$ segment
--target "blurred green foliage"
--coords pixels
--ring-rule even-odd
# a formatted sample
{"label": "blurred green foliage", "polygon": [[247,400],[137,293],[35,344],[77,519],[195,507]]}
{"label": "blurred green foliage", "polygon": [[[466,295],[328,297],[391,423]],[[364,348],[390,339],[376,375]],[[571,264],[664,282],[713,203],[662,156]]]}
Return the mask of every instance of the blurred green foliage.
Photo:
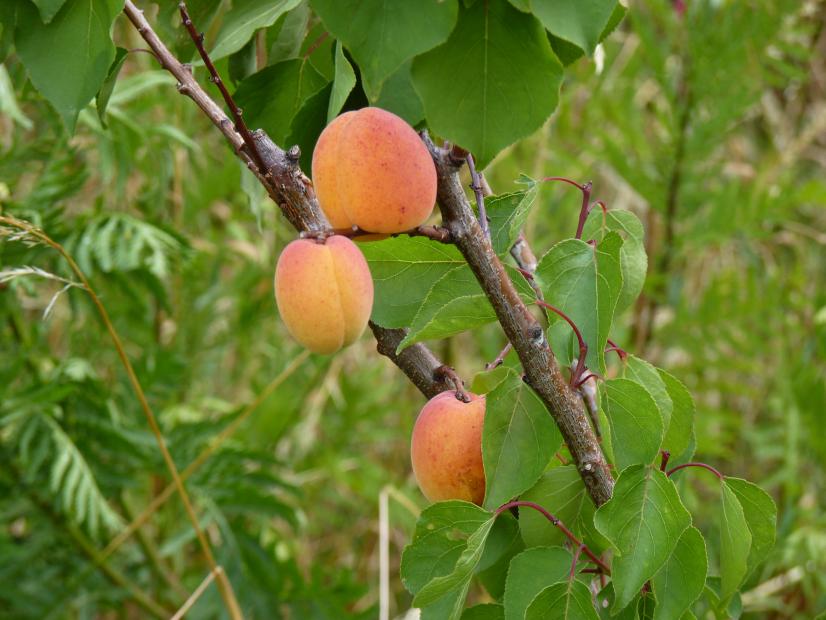
{"label": "blurred green foliage", "polygon": [[[826,2],[690,1],[683,17],[667,2],[632,2],[627,18],[591,61],[579,60],[567,71],[558,110],[541,132],[503,152],[485,172],[496,193],[511,191],[519,174],[593,180],[595,197],[636,212],[646,224],[649,273],[642,300],[624,313],[621,345],[680,378],[697,399],[697,456],[728,474],[756,481],[779,501],[779,540],[768,561],[750,577],[743,598],[745,618],[810,618],[826,608],[823,415],[826,410],[826,99]],[[25,71],[13,55],[0,67],[0,211],[37,223],[76,257],[115,321],[179,468],[185,468],[300,352],[277,319],[272,293],[274,258],[293,234],[205,119],[146,54],[131,53],[108,103],[106,129],[91,106],[79,114],[77,135],[67,139],[58,116],[26,82]],[[82,289],[61,292],[48,319],[41,315],[64,283],[32,274],[0,283],[0,617],[15,618],[143,617],[134,597],[138,588],[172,614],[209,572],[178,498],[173,495],[137,534],[97,567],[96,554],[168,484],[166,470],[109,339]],[[391,611],[403,615],[411,601],[397,577],[399,558],[424,501],[413,484],[408,457],[409,432],[423,399],[366,339],[334,358],[309,357],[191,477],[188,486],[216,553],[251,618],[375,618],[379,593],[379,496],[389,493]],[[575,229],[579,195],[567,186],[544,184],[525,231],[538,255]],[[439,354],[469,380],[504,344],[496,325],[441,343]],[[33,265],[67,280],[74,278],[55,251],[8,240],[0,245],[0,270]],[[701,474],[683,478],[689,509],[716,496]],[[223,605],[211,586],[190,613],[192,618],[219,618]],[[135,32],[119,20],[116,40],[129,49],[142,46]],[[483,589],[473,586],[470,597],[485,603]]]}

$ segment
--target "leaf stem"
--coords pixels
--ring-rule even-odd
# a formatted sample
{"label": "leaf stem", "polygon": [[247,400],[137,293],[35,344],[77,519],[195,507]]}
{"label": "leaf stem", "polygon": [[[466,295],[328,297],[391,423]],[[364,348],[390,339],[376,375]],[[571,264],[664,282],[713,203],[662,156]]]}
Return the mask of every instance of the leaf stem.
{"label": "leaf stem", "polygon": [[576,386],[579,380],[586,368],[585,364],[588,347],[584,340],[580,331],[571,318],[561,310],[542,300],[536,298],[535,303],[540,306],[550,310],[565,320],[572,328],[578,340],[579,346],[579,355],[576,367],[571,376],[570,385]]}
{"label": "leaf stem", "polygon": [[675,467],[670,470],[665,474],[670,477],[676,472],[685,468],[694,467],[702,468],[712,472],[716,477],[722,481],[726,478],[722,473],[713,467],[705,463],[701,462],[690,462]]}
{"label": "leaf stem", "polygon": [[562,532],[574,546],[581,549],[590,560],[604,573],[610,575],[611,573],[610,568],[565,526],[564,523],[540,505],[534,502],[517,500],[501,505],[494,513],[494,517],[509,509],[515,507],[526,507],[531,508],[541,513],[548,521]]}

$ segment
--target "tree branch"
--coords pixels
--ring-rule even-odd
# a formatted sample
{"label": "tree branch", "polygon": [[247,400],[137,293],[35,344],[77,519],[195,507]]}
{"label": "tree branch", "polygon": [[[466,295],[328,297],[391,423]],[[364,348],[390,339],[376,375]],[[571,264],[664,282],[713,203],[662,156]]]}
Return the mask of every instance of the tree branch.
{"label": "tree branch", "polygon": [[438,178],[437,199],[442,212],[444,226],[450,231],[456,245],[468,263],[493,307],[498,319],[519,357],[529,383],[554,417],[588,491],[597,507],[611,498],[614,482],[580,398],[568,385],[546,339],[542,327],[522,301],[487,237],[479,226],[458,175],[463,160],[446,150],[438,147],[425,135],[424,139],[436,166]]}
{"label": "tree branch", "polygon": [[[153,52],[163,68],[172,74],[179,82],[178,92],[191,98],[227,139],[236,155],[249,166],[292,225],[299,231],[323,231],[331,228],[320,207],[311,183],[298,166],[300,151],[296,145],[286,151],[277,146],[262,130],[253,131],[251,135],[264,167],[263,173],[257,169],[243,139],[236,131],[231,120],[195,80],[189,67],[182,64],[161,41],[143,15],[131,0],[126,0],[124,12]],[[384,328],[371,322],[370,327],[377,341],[377,350],[396,364],[425,396],[429,398],[452,387],[443,377],[435,376],[435,371],[443,365],[425,345],[415,344],[397,355],[396,348],[406,334],[404,330]]]}

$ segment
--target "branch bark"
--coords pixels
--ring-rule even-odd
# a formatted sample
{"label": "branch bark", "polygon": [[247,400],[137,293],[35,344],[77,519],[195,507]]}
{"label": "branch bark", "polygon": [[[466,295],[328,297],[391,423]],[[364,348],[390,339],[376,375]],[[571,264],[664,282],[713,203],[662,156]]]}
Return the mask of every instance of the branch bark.
{"label": "branch bark", "polygon": [[[151,50],[161,66],[178,80],[178,91],[192,100],[222,133],[240,159],[246,163],[296,230],[309,232],[329,230],[330,226],[319,206],[312,184],[297,164],[301,153],[297,146],[285,151],[273,142],[266,133],[260,130],[252,132],[252,138],[260,154],[265,170],[259,170],[241,136],[235,129],[232,121],[221,108],[204,90],[195,79],[190,68],[179,61],[158,37],[140,9],[130,0],[125,1],[124,12]],[[384,328],[371,322],[370,326],[377,342],[377,350],[396,364],[422,393],[428,398],[453,387],[438,371],[443,365],[425,345],[419,344],[410,347],[397,355],[396,348],[405,335],[404,330]]]}
{"label": "branch bark", "polygon": [[491,244],[475,217],[459,177],[459,171],[464,159],[436,145],[425,136],[425,141],[436,165],[438,177],[437,199],[442,212],[443,224],[450,232],[455,243],[471,268],[493,307],[498,319],[521,362],[528,382],[545,404],[559,427],[589,494],[598,507],[609,500],[612,494],[614,481],[579,396],[568,385],[546,339],[543,328],[522,301]]}

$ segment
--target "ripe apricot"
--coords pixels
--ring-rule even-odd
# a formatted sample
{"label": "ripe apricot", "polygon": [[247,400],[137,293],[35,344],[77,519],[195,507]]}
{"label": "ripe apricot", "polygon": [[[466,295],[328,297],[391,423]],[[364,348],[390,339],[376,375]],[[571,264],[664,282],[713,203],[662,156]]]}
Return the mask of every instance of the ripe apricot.
{"label": "ripe apricot", "polygon": [[429,501],[459,499],[481,504],[485,494],[485,479],[482,456],[482,433],[485,410],[485,397],[472,394],[470,403],[465,403],[457,399],[454,392],[446,391],[437,395],[427,402],[417,418],[412,435],[411,456],[413,471],[420,488]]}
{"label": "ripe apricot", "polygon": [[371,314],[373,299],[373,283],[367,262],[355,244],[346,237],[335,235],[323,242],[307,239],[292,240],[282,252],[277,262],[275,278],[275,297],[280,314],[288,330],[295,339],[313,352],[324,354],[332,353],[353,342],[363,333]]}
{"label": "ripe apricot", "polygon": [[312,177],[319,203],[333,228],[341,229],[355,226],[373,233],[399,233],[420,225],[430,216],[435,202],[437,181],[435,167],[427,149],[414,130],[400,117],[379,108],[369,107],[341,114],[327,126],[319,137],[312,158]]}

